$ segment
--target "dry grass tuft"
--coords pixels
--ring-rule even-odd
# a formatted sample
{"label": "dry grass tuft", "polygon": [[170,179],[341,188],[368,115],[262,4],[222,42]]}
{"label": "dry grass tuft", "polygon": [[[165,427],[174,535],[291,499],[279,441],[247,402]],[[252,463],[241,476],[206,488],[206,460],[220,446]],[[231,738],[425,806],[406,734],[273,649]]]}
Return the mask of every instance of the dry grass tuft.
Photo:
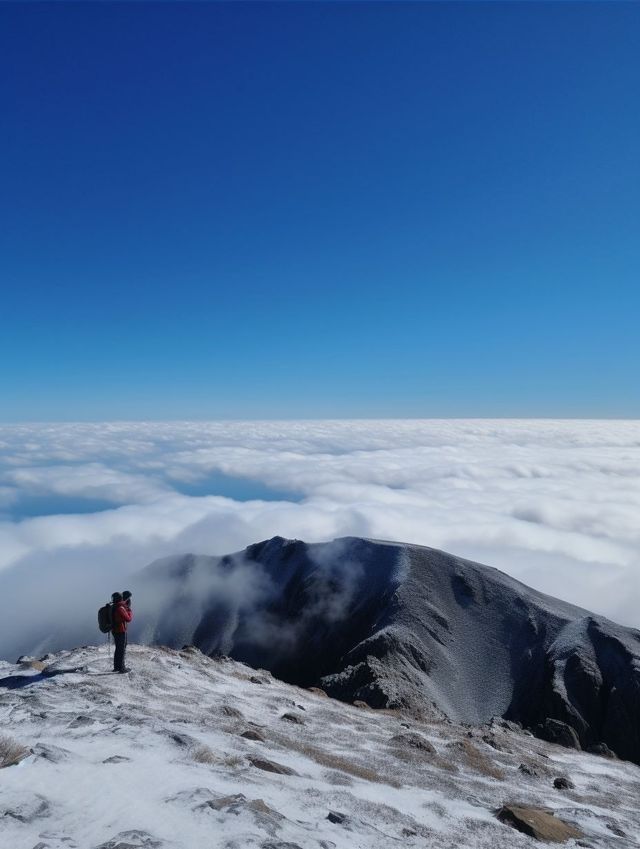
{"label": "dry grass tuft", "polygon": [[9,766],[16,765],[30,754],[30,750],[19,743],[6,736],[0,735],[0,768],[4,768]]}
{"label": "dry grass tuft", "polygon": [[505,780],[505,773],[498,767],[475,746],[467,738],[450,745],[452,749],[460,751],[467,766],[474,771],[497,780]]}
{"label": "dry grass tuft", "polygon": [[401,788],[401,783],[392,779],[387,775],[382,775],[374,769],[358,764],[339,756],[325,752],[303,741],[297,741],[289,739],[280,739],[279,741],[284,747],[295,750],[324,767],[344,773],[360,779],[390,786],[396,789]]}
{"label": "dry grass tuft", "polygon": [[203,764],[215,765],[220,763],[220,758],[208,746],[201,744],[194,748],[191,753],[193,761]]}

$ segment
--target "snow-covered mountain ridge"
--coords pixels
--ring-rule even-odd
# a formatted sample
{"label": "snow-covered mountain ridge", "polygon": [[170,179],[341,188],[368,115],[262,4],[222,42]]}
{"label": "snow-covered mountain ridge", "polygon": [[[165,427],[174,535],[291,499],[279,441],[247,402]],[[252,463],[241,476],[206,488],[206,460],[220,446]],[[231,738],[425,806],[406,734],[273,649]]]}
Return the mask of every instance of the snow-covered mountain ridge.
{"label": "snow-covered mountain ridge", "polygon": [[[0,846],[7,849],[111,849],[129,847],[152,849],[296,849],[387,849],[391,845],[411,847],[491,847],[495,849],[534,846],[536,841],[497,820],[495,810],[506,803],[550,807],[559,819],[579,827],[582,847],[636,847],[640,831],[640,768],[632,764],[557,747],[501,721],[478,729],[442,721],[420,721],[400,711],[355,706],[275,680],[270,674],[224,658],[212,659],[192,648],[181,651],[132,645],[129,650],[130,675],[112,674],[106,647],[85,647],[43,658],[40,663],[0,664],[0,719],[2,734],[31,751],[18,765],[0,769]],[[575,787],[553,787],[558,777],[567,777]]]}
{"label": "snow-covered mountain ridge", "polygon": [[605,745],[623,758],[640,764],[640,632],[539,592],[490,567],[427,547],[351,537],[315,544],[275,537],[227,557],[173,556],[152,564],[136,578],[138,604],[145,604],[133,627],[138,641],[178,647],[193,643],[207,654],[221,652],[254,666],[265,667],[287,682],[305,686],[315,685],[346,701],[363,700],[373,707],[401,708],[422,715],[478,724],[498,715],[519,722],[546,738],[585,748]]}

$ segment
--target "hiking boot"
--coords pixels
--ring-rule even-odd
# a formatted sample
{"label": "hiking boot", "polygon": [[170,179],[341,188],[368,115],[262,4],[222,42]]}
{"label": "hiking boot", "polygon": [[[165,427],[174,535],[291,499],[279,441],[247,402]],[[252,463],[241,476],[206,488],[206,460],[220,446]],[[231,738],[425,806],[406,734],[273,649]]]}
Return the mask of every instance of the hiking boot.
{"label": "hiking boot", "polygon": [[125,668],[127,667],[123,668],[116,671],[120,673],[122,674],[131,672],[130,668]]}

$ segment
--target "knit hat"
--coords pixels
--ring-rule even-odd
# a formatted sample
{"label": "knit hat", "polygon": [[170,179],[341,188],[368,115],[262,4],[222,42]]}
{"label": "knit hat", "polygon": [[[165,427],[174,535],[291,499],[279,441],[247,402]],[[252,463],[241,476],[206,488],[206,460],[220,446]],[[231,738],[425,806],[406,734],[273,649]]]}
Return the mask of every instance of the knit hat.
{"label": "knit hat", "polygon": [[123,596],[118,592],[114,592],[112,595],[112,603],[116,603],[121,601],[123,600]]}
{"label": "knit hat", "polygon": [[122,595],[123,600],[126,601],[133,596],[131,592],[127,590],[128,591],[124,591]]}

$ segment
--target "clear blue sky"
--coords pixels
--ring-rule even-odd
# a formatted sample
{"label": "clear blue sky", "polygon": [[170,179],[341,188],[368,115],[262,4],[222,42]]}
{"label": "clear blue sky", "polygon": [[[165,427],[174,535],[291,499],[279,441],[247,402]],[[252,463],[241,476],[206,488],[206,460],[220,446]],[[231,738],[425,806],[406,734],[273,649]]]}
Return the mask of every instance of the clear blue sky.
{"label": "clear blue sky", "polygon": [[0,4],[0,417],[2,421],[122,418],[396,416],[640,416],[640,2],[529,4],[84,3]]}

